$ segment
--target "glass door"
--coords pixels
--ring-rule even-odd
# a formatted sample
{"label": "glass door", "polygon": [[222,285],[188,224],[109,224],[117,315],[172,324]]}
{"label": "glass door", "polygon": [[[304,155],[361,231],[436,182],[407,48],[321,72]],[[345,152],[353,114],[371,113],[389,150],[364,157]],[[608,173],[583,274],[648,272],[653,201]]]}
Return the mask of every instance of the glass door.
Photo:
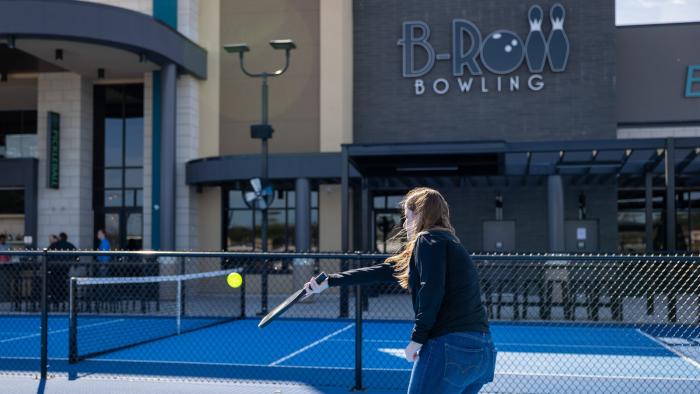
{"label": "glass door", "polygon": [[94,189],[93,204],[95,208],[95,234],[99,228],[105,230],[112,250],[140,250],[143,246],[143,118],[143,84],[130,84],[126,85],[95,85],[94,108]]}

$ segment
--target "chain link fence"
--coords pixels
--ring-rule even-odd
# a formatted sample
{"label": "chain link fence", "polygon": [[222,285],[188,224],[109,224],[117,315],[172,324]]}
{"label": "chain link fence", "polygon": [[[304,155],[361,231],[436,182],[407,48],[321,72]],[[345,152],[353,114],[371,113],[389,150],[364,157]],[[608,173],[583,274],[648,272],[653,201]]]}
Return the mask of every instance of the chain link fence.
{"label": "chain link fence", "polygon": [[[200,381],[225,380],[294,382],[351,388],[406,389],[412,365],[403,359],[403,350],[409,340],[414,314],[409,293],[395,284],[377,284],[353,288],[332,288],[297,305],[264,329],[257,328],[260,317],[321,271],[329,273],[379,263],[387,256],[366,254],[259,254],[253,253],[53,252],[7,252],[11,261],[0,264],[0,370],[79,376],[88,374],[165,376]],[[479,255],[471,256],[479,270],[483,297],[498,355],[495,381],[483,387],[483,392],[515,393],[628,392],[700,393],[700,257],[657,255]],[[239,288],[228,287],[226,279],[233,271],[244,277]],[[46,277],[45,293],[41,284]]]}

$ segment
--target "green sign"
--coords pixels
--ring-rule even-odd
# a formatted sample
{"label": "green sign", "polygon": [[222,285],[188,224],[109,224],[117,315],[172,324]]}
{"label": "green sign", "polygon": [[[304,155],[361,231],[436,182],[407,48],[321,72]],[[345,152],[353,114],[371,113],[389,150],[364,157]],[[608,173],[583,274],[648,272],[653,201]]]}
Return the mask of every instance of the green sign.
{"label": "green sign", "polygon": [[60,114],[53,112],[48,112],[48,124],[47,157],[47,180],[48,188],[59,189],[59,178],[60,144]]}

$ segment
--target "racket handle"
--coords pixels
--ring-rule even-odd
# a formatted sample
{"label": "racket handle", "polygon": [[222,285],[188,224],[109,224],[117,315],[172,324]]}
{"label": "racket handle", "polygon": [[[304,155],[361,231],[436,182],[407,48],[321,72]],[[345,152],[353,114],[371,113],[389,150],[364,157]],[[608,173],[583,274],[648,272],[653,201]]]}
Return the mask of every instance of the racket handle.
{"label": "racket handle", "polygon": [[328,279],[328,275],[324,272],[321,272],[315,279],[315,280],[318,284],[322,284],[324,281]]}

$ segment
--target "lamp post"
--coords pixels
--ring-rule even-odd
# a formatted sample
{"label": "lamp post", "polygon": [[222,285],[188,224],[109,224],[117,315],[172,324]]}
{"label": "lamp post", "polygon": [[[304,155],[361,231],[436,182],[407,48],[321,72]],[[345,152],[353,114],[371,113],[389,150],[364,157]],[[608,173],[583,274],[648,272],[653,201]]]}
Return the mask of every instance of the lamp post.
{"label": "lamp post", "polygon": [[[262,105],[261,124],[251,126],[251,138],[262,140],[261,141],[262,167],[261,172],[261,179],[263,184],[267,184],[269,175],[268,170],[268,141],[272,136],[273,130],[268,121],[268,86],[267,81],[269,77],[276,77],[281,75],[288,69],[291,50],[296,49],[295,43],[292,40],[287,39],[283,40],[273,40],[269,42],[270,46],[276,50],[285,50],[285,63],[284,67],[273,72],[268,72],[252,73],[246,70],[244,63],[244,54],[250,51],[249,47],[246,43],[238,44],[230,44],[224,46],[225,51],[229,53],[238,53],[240,60],[240,68],[245,75],[256,78],[261,78],[262,82]],[[260,314],[267,314],[268,305],[267,298],[268,278],[267,265],[264,265],[263,270],[261,283],[262,287],[261,309]],[[262,243],[262,252],[267,252],[268,234],[268,210],[263,208],[262,213],[261,239]]]}

